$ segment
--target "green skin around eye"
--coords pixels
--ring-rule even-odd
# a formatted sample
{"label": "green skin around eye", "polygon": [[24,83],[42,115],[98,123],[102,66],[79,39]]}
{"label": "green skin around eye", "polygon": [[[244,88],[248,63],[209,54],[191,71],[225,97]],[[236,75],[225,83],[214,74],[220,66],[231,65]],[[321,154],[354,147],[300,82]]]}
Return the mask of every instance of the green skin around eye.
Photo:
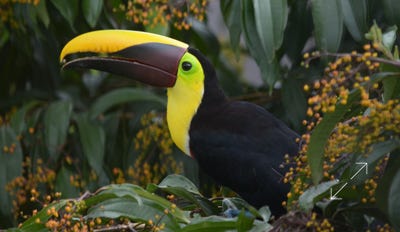
{"label": "green skin around eye", "polygon": [[[178,78],[182,77],[185,79],[189,78],[192,79],[199,79],[203,80],[203,78],[200,78],[205,75],[202,72],[201,65],[197,58],[188,52],[184,54],[184,55],[181,59],[179,66],[178,74]],[[183,67],[188,65],[183,63],[187,63],[191,64],[191,68],[187,70],[183,69],[185,68]]]}

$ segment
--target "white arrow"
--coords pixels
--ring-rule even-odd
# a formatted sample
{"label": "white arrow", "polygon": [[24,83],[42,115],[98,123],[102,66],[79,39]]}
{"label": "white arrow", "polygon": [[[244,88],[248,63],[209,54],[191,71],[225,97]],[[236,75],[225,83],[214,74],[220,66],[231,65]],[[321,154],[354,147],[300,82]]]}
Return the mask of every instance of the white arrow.
{"label": "white arrow", "polygon": [[332,188],[330,188],[330,200],[342,200],[342,198],[340,198],[336,197],[339,192],[343,190],[343,188],[348,184],[347,182],[334,194],[333,195]]}
{"label": "white arrow", "polygon": [[367,176],[368,172],[368,163],[366,162],[356,162],[356,164],[362,165],[361,168],[349,179],[352,180],[359,172],[360,174],[360,172],[365,166],[365,173]]}
{"label": "white arrow", "polygon": [[[334,194],[333,195],[333,190],[334,189],[330,188],[330,200],[342,200],[342,198],[337,197],[337,194],[345,188],[348,184],[348,182],[347,182]],[[365,168],[365,173],[367,176],[368,172],[368,163],[366,162],[356,162],[356,164],[361,165],[362,165],[360,169],[354,174],[353,175],[350,179],[351,180],[361,172],[361,170]]]}

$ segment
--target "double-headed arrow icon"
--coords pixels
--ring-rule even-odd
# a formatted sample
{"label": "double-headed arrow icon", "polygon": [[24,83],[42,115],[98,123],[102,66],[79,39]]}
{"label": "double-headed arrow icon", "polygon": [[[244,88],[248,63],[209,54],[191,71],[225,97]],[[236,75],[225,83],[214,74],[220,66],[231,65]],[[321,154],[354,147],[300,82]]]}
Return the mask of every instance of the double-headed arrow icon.
{"label": "double-headed arrow icon", "polygon": [[[334,189],[330,188],[330,200],[342,200],[342,198],[337,197],[338,193],[342,191],[348,184],[348,182],[347,182],[342,185],[337,192],[333,194],[333,190]],[[354,174],[353,175],[350,179],[351,180],[353,180],[365,167],[365,173],[367,176],[368,172],[368,163],[366,162],[356,162],[357,165],[362,165],[360,169]],[[338,179],[337,181],[339,181]]]}

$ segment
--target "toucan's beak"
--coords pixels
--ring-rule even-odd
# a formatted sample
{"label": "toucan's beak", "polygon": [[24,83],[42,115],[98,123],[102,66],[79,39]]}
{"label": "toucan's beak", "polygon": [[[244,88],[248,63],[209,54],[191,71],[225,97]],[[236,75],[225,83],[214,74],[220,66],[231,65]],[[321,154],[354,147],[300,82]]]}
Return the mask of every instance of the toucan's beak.
{"label": "toucan's beak", "polygon": [[[128,77],[150,85],[162,87],[172,87],[175,83],[177,76],[177,72],[180,60],[188,48],[188,45],[179,41],[159,35],[144,32],[123,30],[102,30],[86,33],[76,37],[67,43],[63,49],[60,56],[60,61],[63,65],[63,68],[76,68],[74,67],[94,69]],[[72,58],[73,55],[77,55],[85,53],[85,57],[76,58]]]}

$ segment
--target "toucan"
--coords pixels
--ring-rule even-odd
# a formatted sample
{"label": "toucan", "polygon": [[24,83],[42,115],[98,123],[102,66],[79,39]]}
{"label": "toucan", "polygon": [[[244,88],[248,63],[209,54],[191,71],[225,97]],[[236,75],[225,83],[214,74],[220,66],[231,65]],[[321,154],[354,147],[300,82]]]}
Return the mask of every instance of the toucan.
{"label": "toucan", "polygon": [[258,208],[267,204],[274,215],[282,215],[286,211],[282,205],[290,188],[288,184],[283,183],[284,170],[280,167],[284,160],[284,155],[295,155],[298,151],[298,145],[296,139],[300,136],[262,107],[252,103],[241,101],[232,101],[228,99],[219,86],[215,70],[209,60],[197,50],[182,42],[171,38],[146,32],[126,30],[100,30],[83,34],[74,38],[66,44],[61,53],[60,60],[64,68],[79,68],[94,69],[124,76],[154,86],[167,88],[167,122],[172,139],[179,149],[196,160],[200,168],[220,185],[227,186],[252,205]]}

